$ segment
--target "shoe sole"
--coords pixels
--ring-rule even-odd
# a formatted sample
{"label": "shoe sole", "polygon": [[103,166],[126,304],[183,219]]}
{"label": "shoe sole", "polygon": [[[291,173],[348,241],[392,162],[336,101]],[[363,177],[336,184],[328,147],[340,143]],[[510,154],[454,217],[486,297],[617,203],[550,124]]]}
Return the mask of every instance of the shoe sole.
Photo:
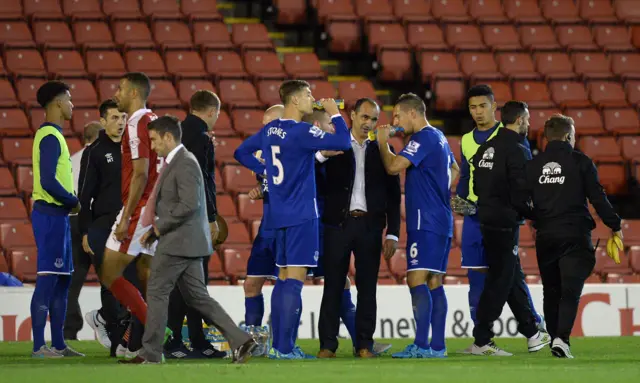
{"label": "shoe sole", "polygon": [[104,348],[110,349],[111,347],[110,341],[108,344],[104,343],[103,342],[102,338],[99,336],[98,327],[96,324],[94,319],[90,312],[85,314],[85,318],[84,318],[88,325],[91,327],[94,332],[96,339]]}
{"label": "shoe sole", "polygon": [[534,347],[528,349],[529,353],[533,353],[539,351],[552,342],[550,341],[548,341],[540,344]]}
{"label": "shoe sole", "polygon": [[569,359],[574,358],[571,356],[570,358],[561,347],[552,347],[551,349],[552,355],[558,358],[565,358]]}

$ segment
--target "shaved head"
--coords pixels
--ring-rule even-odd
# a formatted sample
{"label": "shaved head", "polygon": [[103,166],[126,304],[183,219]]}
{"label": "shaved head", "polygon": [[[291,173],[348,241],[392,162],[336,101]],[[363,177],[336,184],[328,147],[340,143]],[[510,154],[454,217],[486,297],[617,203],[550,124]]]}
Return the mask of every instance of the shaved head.
{"label": "shaved head", "polygon": [[281,118],[284,112],[284,106],[280,104],[276,104],[267,109],[264,114],[262,122],[265,125],[274,120],[277,119]]}
{"label": "shaved head", "polygon": [[100,131],[104,129],[100,123],[96,121],[92,121],[85,125],[83,133],[83,140],[85,145],[88,145],[94,142],[97,138]]}

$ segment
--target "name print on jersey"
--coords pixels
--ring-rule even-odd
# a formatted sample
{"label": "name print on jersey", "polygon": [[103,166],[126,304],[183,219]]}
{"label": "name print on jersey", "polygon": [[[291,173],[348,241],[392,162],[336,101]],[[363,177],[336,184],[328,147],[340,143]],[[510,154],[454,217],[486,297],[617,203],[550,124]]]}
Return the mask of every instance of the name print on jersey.
{"label": "name print on jersey", "polygon": [[555,162],[549,162],[542,167],[542,174],[539,178],[539,184],[564,184],[565,177],[561,175],[562,171],[561,165]]}
{"label": "name print on jersey", "polygon": [[488,147],[490,148],[486,149],[482,156],[482,159],[479,161],[478,166],[483,168],[487,168],[491,170],[492,170],[494,164],[493,162],[493,158],[495,153],[495,149],[492,147]]}
{"label": "name print on jersey", "polygon": [[285,139],[286,135],[286,131],[279,127],[270,127],[267,133],[268,136],[270,136],[274,135],[280,137],[281,139]]}

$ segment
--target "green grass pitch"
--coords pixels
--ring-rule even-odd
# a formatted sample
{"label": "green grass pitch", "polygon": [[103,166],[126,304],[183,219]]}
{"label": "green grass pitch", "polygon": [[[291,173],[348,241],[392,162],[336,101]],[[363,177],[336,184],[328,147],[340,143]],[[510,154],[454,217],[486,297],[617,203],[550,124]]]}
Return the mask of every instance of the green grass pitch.
{"label": "green grass pitch", "polygon": [[[126,366],[117,364],[114,358],[108,358],[108,352],[96,342],[69,342],[74,348],[87,354],[86,358],[43,360],[30,358],[31,342],[0,343],[0,382],[85,382],[89,383],[164,382],[188,383],[195,382],[263,382],[286,383],[319,382],[331,383],[336,382],[471,382],[547,383],[552,382],[609,383],[640,382],[640,337],[620,337],[616,338],[585,338],[573,340],[572,349],[576,359],[570,360],[552,357],[548,348],[534,354],[527,354],[525,339],[498,339],[498,345],[517,355],[509,358],[481,357],[457,355],[454,351],[463,349],[471,343],[470,339],[451,339],[447,341],[450,357],[445,360],[394,360],[388,355],[370,360],[361,360],[351,357],[349,340],[342,340],[338,358],[332,360],[276,361],[255,357],[245,365],[232,365],[229,360],[214,360],[170,361],[163,365]],[[316,353],[318,346],[317,340],[300,340],[300,344],[307,352]],[[391,340],[394,352],[402,349],[409,340]]]}

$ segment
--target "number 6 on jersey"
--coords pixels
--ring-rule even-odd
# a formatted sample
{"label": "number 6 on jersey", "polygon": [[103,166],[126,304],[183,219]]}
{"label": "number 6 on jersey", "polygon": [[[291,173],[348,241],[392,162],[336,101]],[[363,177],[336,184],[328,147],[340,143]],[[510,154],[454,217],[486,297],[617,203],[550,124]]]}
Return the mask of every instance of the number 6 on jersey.
{"label": "number 6 on jersey", "polygon": [[282,182],[284,178],[284,169],[282,163],[277,157],[278,154],[280,154],[280,146],[274,145],[271,146],[272,156],[272,160],[273,166],[275,166],[278,170],[278,174],[277,176],[273,176],[273,181],[274,185],[280,185]]}

